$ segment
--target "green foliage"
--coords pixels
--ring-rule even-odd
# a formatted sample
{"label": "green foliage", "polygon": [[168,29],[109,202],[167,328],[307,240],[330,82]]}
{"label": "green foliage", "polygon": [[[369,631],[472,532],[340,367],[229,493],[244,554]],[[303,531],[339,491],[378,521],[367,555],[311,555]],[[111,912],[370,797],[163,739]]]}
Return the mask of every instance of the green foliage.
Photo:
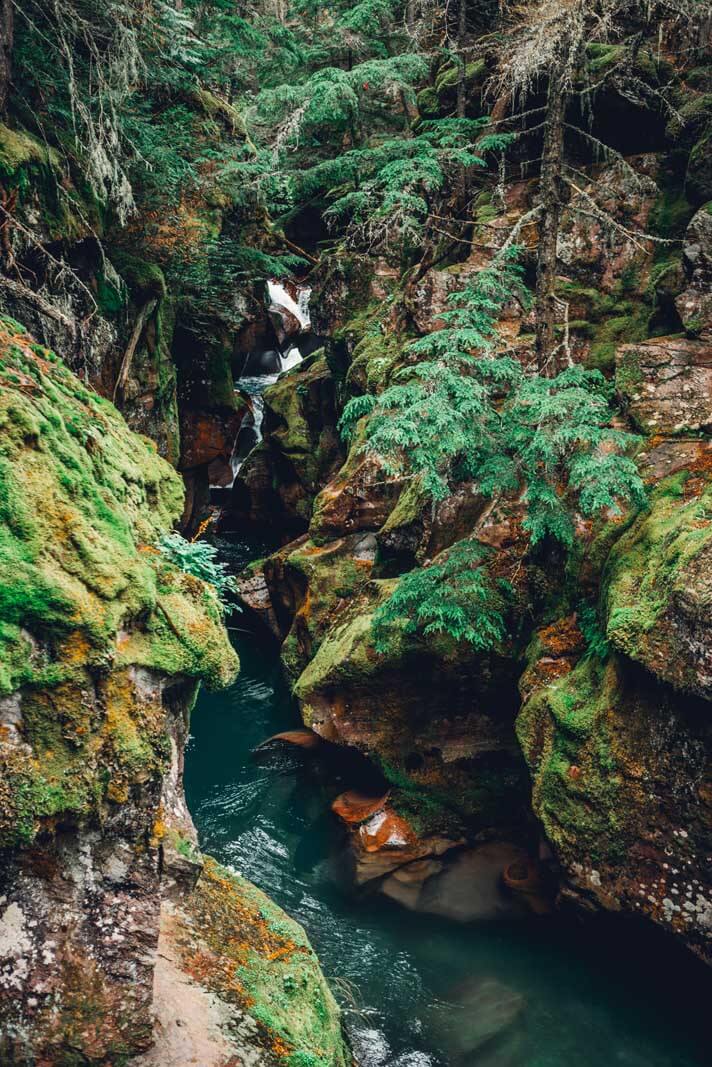
{"label": "green foliage", "polygon": [[[423,247],[428,232],[426,224],[437,195],[443,192],[449,179],[462,167],[484,167],[482,156],[474,152],[478,133],[488,120],[441,119],[423,123],[417,136],[388,141],[378,146],[346,154],[337,158],[330,168],[314,168],[321,174],[330,170],[333,178],[354,184],[348,192],[341,192],[325,212],[325,217],[332,227],[344,225],[351,244],[375,249],[386,248],[396,240],[401,248],[408,250]],[[313,182],[317,176],[307,173],[303,179],[306,183]]]}
{"label": "green foliage", "polygon": [[493,353],[496,321],[503,305],[515,296],[524,301],[520,273],[511,257],[484,270],[460,292],[450,297],[452,308],[441,316],[445,326],[410,345],[407,354],[426,357],[398,372],[397,381],[377,398],[357,397],[346,406],[341,422],[342,433],[350,436],[358,419],[367,414],[363,450],[376,455],[390,477],[417,477],[424,492],[435,501],[446,499],[458,482],[472,481],[476,490],[487,497],[525,487],[528,512],[525,524],[535,544],[550,536],[569,547],[573,543],[572,496],[582,513],[590,516],[606,508],[619,515],[623,500],[642,507],[646,497],[634,462],[621,454],[636,438],[610,427],[612,389],[600,373],[574,365],[553,378],[525,371],[517,360]]}
{"label": "green foliage", "polygon": [[241,609],[236,605],[229,605],[226,600],[227,594],[237,592],[236,578],[228,573],[227,565],[218,561],[218,550],[206,541],[189,541],[175,531],[162,536],[157,543],[159,550],[176,566],[182,571],[210,584],[215,588],[222,607],[225,613]]}
{"label": "green foliage", "polygon": [[414,570],[402,578],[392,595],[374,612],[372,632],[376,649],[385,653],[391,646],[394,628],[408,635],[421,631],[425,636],[442,634],[456,641],[466,641],[479,651],[488,651],[502,642],[507,632],[505,622],[506,594],[511,590],[507,582],[492,579],[486,567],[487,549],[476,541],[461,541],[439,557],[439,562]]}
{"label": "green foliage", "polygon": [[601,625],[596,607],[588,602],[582,601],[578,606],[576,614],[577,623],[586,644],[587,653],[602,661],[606,659],[610,652],[610,644]]}
{"label": "green foliage", "polygon": [[[352,447],[377,457],[387,476],[413,481],[434,504],[447,498],[461,482],[470,482],[474,490],[487,498],[524,491],[527,513],[524,522],[533,546],[549,537],[571,549],[575,538],[574,510],[588,517],[604,511],[619,516],[623,501],[642,508],[647,498],[634,462],[624,453],[637,439],[612,427],[612,388],[600,372],[573,365],[552,378],[526,371],[518,361],[495,352],[496,324],[504,304],[515,298],[527,303],[514,249],[450,297],[450,308],[441,316],[443,327],[407,346],[405,366],[396,374],[396,381],[378,396],[357,396],[346,405],[340,424],[341,433],[352,440],[358,423],[363,422],[362,443]],[[504,636],[501,591],[487,576],[483,557],[470,545],[451,552],[444,562],[407,574],[373,621],[377,648],[384,650],[390,626],[405,618],[405,632],[443,633],[481,649],[493,647]]]}

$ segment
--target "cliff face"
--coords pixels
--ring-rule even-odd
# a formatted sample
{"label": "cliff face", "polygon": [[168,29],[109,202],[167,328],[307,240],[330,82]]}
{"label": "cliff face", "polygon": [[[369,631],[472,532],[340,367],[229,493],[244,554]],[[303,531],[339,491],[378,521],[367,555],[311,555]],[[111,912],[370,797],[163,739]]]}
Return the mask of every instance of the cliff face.
{"label": "cliff face", "polygon": [[[618,425],[641,435],[634,455],[650,501],[641,512],[576,519],[576,548],[569,558],[531,547],[522,492],[485,499],[463,482],[446,502],[434,505],[363,451],[363,423],[337,473],[290,448],[279,417],[286,383],[267,395],[266,442],[242,470],[237,499],[268,515],[310,514],[308,531],[250,573],[243,595],[280,636],[306,724],[329,740],[357,747],[379,766],[390,788],[389,797],[373,798],[353,837],[359,879],[400,870],[399,898],[422,907],[442,874],[443,841],[511,840],[546,860],[558,881],[558,902],[644,915],[677,935],[709,961],[712,930],[709,569],[710,549],[710,205],[698,180],[699,138],[709,127],[709,108],[698,96],[701,71],[689,72],[674,50],[667,56],[677,99],[690,113],[683,144],[659,127],[643,151],[606,163],[584,161],[563,211],[557,245],[556,292],[566,312],[566,340],[570,361],[605,372],[621,405]],[[323,311],[327,366],[341,411],[349,396],[380,395],[409,364],[408,343],[440,327],[448,296],[476,277],[520,220],[525,263],[531,267],[540,236],[535,217],[536,184],[513,177],[479,192],[470,253],[450,265],[401,276],[387,262],[343,256],[342,271],[324,271],[313,303]],[[463,536],[474,536],[494,553],[496,574],[510,583],[514,594],[509,639],[490,655],[442,638],[404,637],[384,652],[375,646],[371,618],[403,573],[435,560]],[[500,316],[498,350],[531,365],[534,343],[532,314],[512,300]],[[627,106],[619,99],[597,110],[598,131],[614,128]],[[420,104],[441,115],[437,79]],[[256,485],[270,485],[270,498],[258,496]],[[298,396],[302,372],[298,369],[291,376]],[[395,830],[376,834],[374,819]],[[334,425],[330,404],[321,415]],[[314,498],[315,473],[323,488]],[[633,229],[651,235],[631,240]]]}
{"label": "cliff face", "polygon": [[[180,478],[148,441],[133,434],[113,406],[79,381],[53,352],[36,343],[13,319],[0,321],[0,847],[3,851],[0,878],[0,1057],[4,1063],[122,1063],[157,1040],[166,1064],[171,1062],[171,996],[184,987],[196,1029],[219,1034],[200,1062],[225,1064],[232,1055],[249,1055],[254,1063],[274,1063],[302,1048],[329,1064],[344,1060],[337,1009],[302,933],[246,884],[210,866],[201,880],[202,861],[182,792],[183,749],[198,684],[224,686],[238,669],[213,587],[173,567],[153,544],[180,516],[184,501]],[[170,982],[156,965],[159,927],[172,955]],[[266,966],[275,951],[280,965]]]}

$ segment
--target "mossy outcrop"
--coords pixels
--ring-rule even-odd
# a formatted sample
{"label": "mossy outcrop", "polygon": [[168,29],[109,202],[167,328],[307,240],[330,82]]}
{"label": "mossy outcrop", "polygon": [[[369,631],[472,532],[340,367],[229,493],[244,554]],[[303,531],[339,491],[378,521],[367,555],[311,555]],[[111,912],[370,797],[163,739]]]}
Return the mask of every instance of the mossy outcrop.
{"label": "mossy outcrop", "polygon": [[[137,1067],[163,1067],[173,1055],[198,1057],[201,1067],[222,1067],[237,1051],[257,1067],[345,1067],[352,1061],[342,1037],[339,1010],[303,929],[248,881],[208,859],[194,891],[164,904],[155,984],[158,1033],[155,1048],[137,1061]],[[181,989],[179,1028],[176,1024],[175,988]]]}
{"label": "mossy outcrop", "polygon": [[146,1052],[154,1041],[155,967],[159,928],[182,907],[180,954],[189,972],[212,960],[198,1025],[211,1026],[209,995],[224,1000],[226,1012],[238,1003],[243,1028],[226,1028],[221,1066],[239,1053],[253,1063],[340,1067],[347,1062],[336,1006],[301,930],[252,887],[208,863],[204,874],[182,788],[183,752],[198,684],[220,687],[232,680],[238,667],[215,589],[171,565],[153,545],[182,513],[183,490],[179,476],[157,453],[154,444],[132,433],[112,405],[80,382],[54,353],[36,344],[18,323],[0,319],[0,927],[0,1061],[73,1067],[77,1063],[118,1067]]}
{"label": "mossy outcrop", "polygon": [[691,692],[710,699],[712,695],[712,465],[712,453],[702,450],[695,466],[677,473],[659,483],[652,493],[650,507],[614,545],[608,561],[605,578],[605,597],[607,609],[607,636],[616,648],[680,690]]}
{"label": "mossy outcrop", "polygon": [[532,776],[532,804],[565,874],[563,894],[584,906],[643,915],[673,931],[706,960],[710,958],[712,914],[708,865],[712,808],[712,769],[709,758],[712,737],[707,705],[699,699],[681,699],[668,685],[615,653],[602,660],[591,652],[582,654],[581,637],[567,619],[558,621],[533,642],[529,668],[522,678],[523,705],[517,720],[517,733]]}

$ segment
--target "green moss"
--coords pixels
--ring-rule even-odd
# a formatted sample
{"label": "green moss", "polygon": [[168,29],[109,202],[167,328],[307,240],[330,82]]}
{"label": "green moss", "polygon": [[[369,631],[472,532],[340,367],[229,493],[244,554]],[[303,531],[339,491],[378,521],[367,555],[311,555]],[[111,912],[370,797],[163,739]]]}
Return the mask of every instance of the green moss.
{"label": "green moss", "polygon": [[125,292],[109,277],[103,273],[98,276],[96,286],[96,299],[100,309],[108,317],[113,317],[119,314],[126,306],[126,299]]}
{"label": "green moss", "polygon": [[[695,210],[681,189],[679,183],[670,181],[666,185],[651,212],[650,219],[650,229],[652,233],[669,240],[678,239],[682,237]],[[661,254],[664,254],[664,246],[661,246]]]}
{"label": "green moss", "polygon": [[46,167],[54,167],[58,164],[56,155],[41,142],[24,130],[12,130],[0,122],[0,175],[6,178],[14,178],[21,169],[35,165]]}
{"label": "green moss", "polygon": [[[687,672],[691,669],[683,649],[676,649],[674,629],[664,621],[676,597],[689,596],[688,572],[695,567],[697,559],[712,546],[712,487],[707,476],[705,485],[688,495],[687,489],[690,479],[698,477],[693,473],[682,471],[658,483],[651,495],[650,508],[635,521],[612,548],[605,573],[604,594],[607,610],[607,636],[617,648],[684,688],[688,680]],[[700,595],[704,594],[705,582],[700,579],[694,585]]]}
{"label": "green moss", "polygon": [[[435,83],[435,93],[440,97],[448,90],[456,87],[459,79],[460,67],[456,64],[448,64],[438,73]],[[486,64],[484,59],[480,59],[466,64],[465,69],[465,78],[466,82],[471,83],[475,81],[485,72]]]}
{"label": "green moss", "polygon": [[403,340],[392,333],[382,331],[379,324],[374,324],[365,333],[355,346],[347,381],[352,387],[357,386],[362,392],[378,393],[387,387],[391,375],[401,358],[403,347]]}
{"label": "green moss", "polygon": [[[304,1067],[346,1067],[350,1060],[342,1035],[338,1008],[303,929],[249,882],[206,859],[204,874],[188,903],[193,923],[188,945],[195,946],[195,929],[207,945],[220,959],[222,965],[206,975],[201,970],[201,979],[222,998],[236,1003],[258,1022],[263,1042],[277,1061]],[[189,955],[186,961],[189,970],[193,956]]]}
{"label": "green moss", "polygon": [[591,42],[586,46],[586,65],[591,74],[598,75],[609,70],[621,60],[623,49],[621,45]]}
{"label": "green moss", "polygon": [[426,118],[431,118],[438,115],[440,108],[440,101],[436,91],[432,86],[428,86],[418,92],[416,100],[419,113]]}
{"label": "green moss", "polygon": [[[131,671],[140,666],[173,677],[204,679],[214,687],[231,680],[237,664],[225,634],[220,608],[213,589],[174,568],[150,546],[181,514],[184,488],[177,474],[156,453],[152,443],[131,433],[112,405],[89,390],[57,359],[5,320],[0,329],[0,697],[23,689],[23,728],[33,754],[20,766],[14,756],[3,770],[14,784],[0,822],[0,837],[26,839],[36,832],[40,821],[61,812],[74,817],[96,811],[99,795],[123,796],[131,782],[160,774],[167,754],[164,720],[148,722],[129,683]],[[86,708],[94,705],[84,694],[110,682],[112,669],[124,683],[117,709],[99,723]],[[108,778],[101,777],[99,766],[110,771]]]}
{"label": "green moss", "polygon": [[410,526],[420,518],[425,507],[431,505],[430,499],[423,491],[419,481],[416,479],[409,482],[405,488],[400,494],[396,506],[391,512],[382,528],[381,533],[385,535],[395,530]]}
{"label": "green moss", "polygon": [[294,628],[282,650],[282,656],[292,674],[296,677],[304,665],[304,644],[307,637],[310,656],[317,655],[325,635],[330,636],[334,610],[340,606],[338,601],[355,599],[369,579],[371,567],[368,562],[355,560],[351,554],[354,539],[345,538],[320,548],[310,540],[288,555],[284,562],[285,574],[301,586],[306,586],[308,593],[298,612],[298,626]]}
{"label": "green moss", "polygon": [[566,860],[579,860],[584,855],[592,863],[619,861],[623,857],[628,839],[625,808],[622,804],[623,777],[617,763],[609,710],[615,706],[618,690],[617,674],[613,665],[605,665],[593,656],[587,656],[568,674],[537,690],[522,707],[516,722],[517,735],[532,775],[532,798],[533,806],[558,854]]}
{"label": "green moss", "polygon": [[616,371],[616,389],[623,397],[630,396],[636,393],[643,381],[643,377],[639,363],[639,355],[635,349],[630,349],[621,354]]}
{"label": "green moss", "polygon": [[121,249],[114,254],[115,265],[120,274],[135,297],[144,300],[154,297],[161,298],[165,296],[167,291],[165,277],[160,266],[133,255]]}
{"label": "green moss", "polygon": [[703,65],[689,70],[685,75],[685,79],[686,85],[692,88],[708,92],[712,91],[712,67]]}

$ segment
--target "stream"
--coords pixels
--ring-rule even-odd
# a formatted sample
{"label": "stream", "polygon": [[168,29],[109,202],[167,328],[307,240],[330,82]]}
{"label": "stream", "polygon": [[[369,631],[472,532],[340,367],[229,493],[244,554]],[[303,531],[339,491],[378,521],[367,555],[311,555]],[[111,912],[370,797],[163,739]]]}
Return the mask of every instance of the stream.
{"label": "stream", "polygon": [[[234,686],[219,694],[202,693],[193,714],[185,777],[186,795],[204,850],[253,881],[305,927],[344,1008],[348,1032],[360,1067],[457,1067],[705,1067],[710,1064],[707,1022],[711,987],[706,969],[654,930],[608,919],[583,923],[554,918],[463,925],[429,916],[412,914],[376,895],[356,896],[338,882],[341,831],[329,808],[330,801],[344,786],[311,759],[287,751],[256,761],[252,750],[272,734],[299,725],[298,713],[281,670],[278,648],[269,635],[252,629],[245,615],[235,614],[230,621],[243,669]],[[235,572],[275,546],[239,537],[221,541],[224,556]]]}

